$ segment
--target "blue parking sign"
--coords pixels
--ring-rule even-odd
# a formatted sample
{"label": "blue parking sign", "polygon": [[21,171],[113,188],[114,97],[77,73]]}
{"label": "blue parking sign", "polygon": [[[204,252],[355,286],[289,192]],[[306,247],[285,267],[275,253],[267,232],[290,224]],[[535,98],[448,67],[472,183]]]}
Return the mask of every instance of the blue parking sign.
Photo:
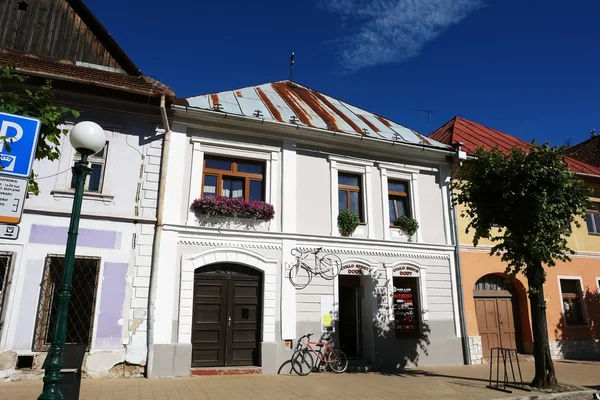
{"label": "blue parking sign", "polygon": [[5,140],[0,139],[0,164],[2,168],[0,174],[28,178],[31,172],[41,126],[41,122],[37,119],[22,116],[3,113],[0,112],[0,137],[6,137]]}

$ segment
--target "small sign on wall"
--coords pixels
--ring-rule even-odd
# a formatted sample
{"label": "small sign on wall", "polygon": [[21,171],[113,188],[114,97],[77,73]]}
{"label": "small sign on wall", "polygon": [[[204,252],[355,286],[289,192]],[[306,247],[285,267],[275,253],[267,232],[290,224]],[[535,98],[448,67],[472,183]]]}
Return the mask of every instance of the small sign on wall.
{"label": "small sign on wall", "polygon": [[401,266],[393,268],[392,272],[392,276],[397,277],[420,277],[420,269],[412,266]]}
{"label": "small sign on wall", "polygon": [[340,275],[371,275],[373,268],[361,264],[355,263],[351,264],[347,264],[342,266],[340,271]]}

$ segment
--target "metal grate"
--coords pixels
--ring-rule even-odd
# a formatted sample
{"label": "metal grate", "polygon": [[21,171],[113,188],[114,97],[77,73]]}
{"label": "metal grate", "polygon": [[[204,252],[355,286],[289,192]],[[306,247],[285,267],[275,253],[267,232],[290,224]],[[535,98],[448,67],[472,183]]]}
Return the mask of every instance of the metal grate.
{"label": "metal grate", "polygon": [[[67,325],[66,343],[90,345],[92,331],[100,262],[100,258],[86,257],[76,257],[74,266],[71,297],[69,303]],[[37,350],[47,350],[54,337],[58,303],[58,290],[62,276],[64,265],[64,256],[57,256],[49,255],[46,260],[41,286],[33,348]]]}
{"label": "metal grate", "polygon": [[8,288],[10,281],[10,269],[12,262],[12,254],[0,254],[0,317],[2,320],[0,323],[0,336],[3,328],[4,322],[3,318],[4,314],[4,307],[6,299],[8,292]]}

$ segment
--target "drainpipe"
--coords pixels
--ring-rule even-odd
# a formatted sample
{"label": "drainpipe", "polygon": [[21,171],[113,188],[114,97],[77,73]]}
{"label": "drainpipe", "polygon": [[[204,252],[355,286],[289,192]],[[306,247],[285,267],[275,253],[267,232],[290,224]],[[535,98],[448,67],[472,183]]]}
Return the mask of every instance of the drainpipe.
{"label": "drainpipe", "polygon": [[155,311],[156,297],[158,278],[158,271],[160,247],[161,238],[163,227],[163,219],[164,197],[169,150],[170,146],[171,134],[165,103],[165,95],[161,95],[160,108],[165,132],[163,140],[159,186],[158,188],[157,211],[157,220],[153,244],[150,278],[147,323],[147,343],[146,378],[153,378],[154,339]]}
{"label": "drainpipe", "polygon": [[[454,244],[455,242],[455,261],[457,284],[457,292],[460,324],[462,333],[461,337],[464,363],[466,365],[471,365],[469,341],[467,334],[463,292],[463,287],[462,272],[460,254],[460,246],[458,228],[458,221],[456,207],[454,204],[454,192],[451,186],[450,188],[450,202],[453,229],[452,229]],[[454,172],[457,173],[462,165],[462,160],[466,159],[466,155],[459,146],[457,152],[457,156],[459,160],[459,168]],[[453,178],[451,177],[451,183]]]}

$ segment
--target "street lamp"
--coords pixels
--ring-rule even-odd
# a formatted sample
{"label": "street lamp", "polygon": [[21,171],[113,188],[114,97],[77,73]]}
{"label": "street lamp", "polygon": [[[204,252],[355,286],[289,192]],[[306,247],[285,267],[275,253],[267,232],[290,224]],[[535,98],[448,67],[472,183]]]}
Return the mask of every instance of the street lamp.
{"label": "street lamp", "polygon": [[70,132],[70,141],[74,149],[81,154],[81,158],[72,169],[75,182],[75,191],[68,235],[62,279],[58,291],[58,309],[54,335],[48,355],[49,360],[46,365],[44,379],[44,390],[37,400],[62,400],[63,396],[59,389],[59,385],[61,378],[60,374],[63,364],[63,351],[66,338],[68,306],[71,293],[72,278],[80,215],[86,178],[91,172],[87,162],[87,157],[98,152],[105,146],[106,140],[104,130],[96,122],[84,121],[75,125]]}

